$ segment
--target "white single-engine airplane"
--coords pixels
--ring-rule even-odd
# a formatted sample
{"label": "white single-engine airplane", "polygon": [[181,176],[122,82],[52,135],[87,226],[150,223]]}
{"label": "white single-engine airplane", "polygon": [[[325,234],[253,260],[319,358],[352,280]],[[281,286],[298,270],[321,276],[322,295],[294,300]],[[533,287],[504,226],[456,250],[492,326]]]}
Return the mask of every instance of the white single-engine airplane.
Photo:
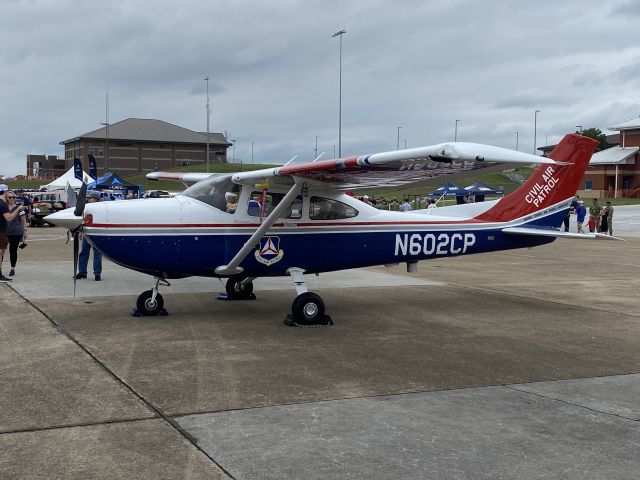
{"label": "white single-engine airplane", "polygon": [[[304,275],[353,268],[406,262],[409,271],[415,271],[417,261],[446,256],[462,255],[535,246],[549,243],[557,237],[586,238],[612,238],[604,235],[560,232],[560,227],[597,143],[590,138],[569,134],[547,158],[490,146],[458,142],[338,159],[299,164],[231,174],[150,173],[149,178],[179,180],[192,185],[176,197],[86,204],[82,192],[77,207],[47,216],[46,221],[77,231],[81,231],[100,252],[117,264],[155,277],[154,286],[137,297],[137,308],[142,315],[158,315],[165,304],[157,288],[168,280],[194,276],[227,278],[226,289],[229,299],[246,299],[252,296],[253,282],[258,277],[290,275],[297,292],[287,324],[330,324],[322,298],[306,289]],[[540,165],[518,190],[498,200],[407,212],[381,211],[343,192],[355,189],[412,184],[457,169],[476,168],[486,162],[505,162]]]}

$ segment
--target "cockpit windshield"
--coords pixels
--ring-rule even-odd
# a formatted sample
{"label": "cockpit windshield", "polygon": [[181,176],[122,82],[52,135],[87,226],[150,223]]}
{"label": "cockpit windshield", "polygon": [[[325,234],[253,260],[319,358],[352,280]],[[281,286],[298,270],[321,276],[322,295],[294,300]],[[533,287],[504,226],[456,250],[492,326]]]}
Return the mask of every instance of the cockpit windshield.
{"label": "cockpit windshield", "polygon": [[226,174],[222,175],[217,175],[205,180],[199,182],[186,189],[182,194],[208,204],[222,211],[226,211],[231,193],[239,197],[240,186],[232,182],[232,174]]}

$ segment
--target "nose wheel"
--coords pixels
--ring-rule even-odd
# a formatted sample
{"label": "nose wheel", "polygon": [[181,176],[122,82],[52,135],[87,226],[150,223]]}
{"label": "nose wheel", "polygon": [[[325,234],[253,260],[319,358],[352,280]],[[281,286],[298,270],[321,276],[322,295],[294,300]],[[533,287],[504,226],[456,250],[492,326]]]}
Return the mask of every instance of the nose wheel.
{"label": "nose wheel", "polygon": [[148,290],[141,293],[138,298],[136,304],[138,312],[143,316],[155,316],[159,314],[163,310],[164,306],[164,302],[163,298],[161,294],[156,294],[154,299],[153,290]]}
{"label": "nose wheel", "polygon": [[169,314],[164,307],[164,301],[162,295],[158,293],[159,285],[162,281],[163,285],[170,286],[170,283],[163,279],[156,277],[154,285],[152,289],[143,292],[137,297],[136,308],[132,310],[131,315],[134,316],[156,316],[158,315],[165,316]]}

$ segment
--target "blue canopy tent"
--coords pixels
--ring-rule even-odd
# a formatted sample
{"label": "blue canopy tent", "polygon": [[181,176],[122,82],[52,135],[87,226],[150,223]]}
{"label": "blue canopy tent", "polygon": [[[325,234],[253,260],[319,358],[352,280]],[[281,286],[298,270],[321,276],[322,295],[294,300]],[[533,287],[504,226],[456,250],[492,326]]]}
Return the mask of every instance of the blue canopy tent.
{"label": "blue canopy tent", "polygon": [[470,195],[474,195],[476,201],[484,201],[485,195],[503,195],[503,190],[492,187],[488,185],[481,181],[477,181],[470,185],[464,188]]}
{"label": "blue canopy tent", "polygon": [[122,191],[122,197],[126,198],[129,193],[139,194],[140,186],[128,182],[122,179],[115,173],[111,172],[107,172],[107,173],[87,185],[87,189],[106,190],[117,190]]}
{"label": "blue canopy tent", "polygon": [[435,190],[427,193],[428,196],[434,197],[455,196],[458,204],[462,204],[465,203],[465,198],[471,195],[471,193],[464,189],[459,187],[451,182],[447,182],[442,186]]}

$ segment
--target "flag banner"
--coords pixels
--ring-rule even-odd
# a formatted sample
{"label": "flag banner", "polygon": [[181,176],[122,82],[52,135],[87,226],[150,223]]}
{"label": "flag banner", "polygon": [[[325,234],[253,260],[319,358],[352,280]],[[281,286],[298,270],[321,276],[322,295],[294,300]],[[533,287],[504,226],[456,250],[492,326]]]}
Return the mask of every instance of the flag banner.
{"label": "flag banner", "polygon": [[92,154],[88,154],[89,162],[89,175],[95,180],[98,178],[97,173],[97,166],[95,158]]}
{"label": "flag banner", "polygon": [[83,181],[83,168],[81,160],[78,158],[74,158],[74,174],[75,178],[81,181]]}

